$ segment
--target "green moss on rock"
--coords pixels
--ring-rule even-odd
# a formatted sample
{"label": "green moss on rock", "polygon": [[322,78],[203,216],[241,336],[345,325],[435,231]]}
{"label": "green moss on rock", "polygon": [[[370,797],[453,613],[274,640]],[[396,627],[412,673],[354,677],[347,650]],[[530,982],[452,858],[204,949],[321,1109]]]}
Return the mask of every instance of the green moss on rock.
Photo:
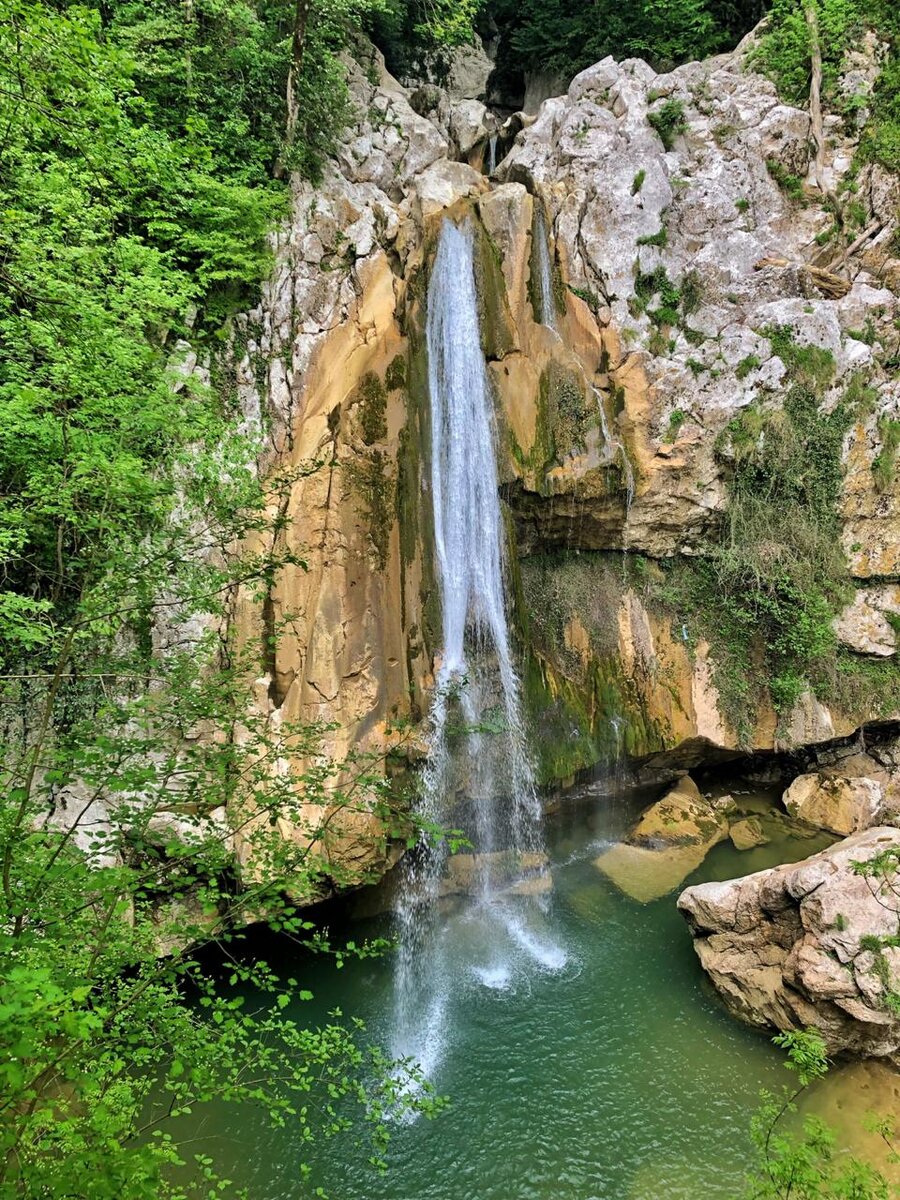
{"label": "green moss on rock", "polygon": [[480,221],[473,214],[472,219],[475,235],[475,258],[474,262],[482,347],[487,360],[500,360],[514,349],[517,344],[515,325],[509,308],[500,252]]}
{"label": "green moss on rock", "polygon": [[373,372],[367,372],[360,381],[355,398],[358,409],[360,425],[365,443],[370,446],[387,438],[387,422],[386,418],[387,394],[384,382]]}

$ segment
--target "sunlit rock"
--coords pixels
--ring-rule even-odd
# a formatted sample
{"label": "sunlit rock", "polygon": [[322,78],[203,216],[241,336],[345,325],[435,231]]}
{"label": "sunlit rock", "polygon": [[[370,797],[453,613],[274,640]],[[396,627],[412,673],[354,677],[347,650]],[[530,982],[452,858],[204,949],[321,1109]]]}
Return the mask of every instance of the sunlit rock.
{"label": "sunlit rock", "polygon": [[889,888],[854,871],[855,862],[865,863],[883,851],[900,847],[900,830],[874,826],[798,864],[774,868],[735,880],[695,885],[682,892],[677,904],[691,927],[699,960],[732,1013],[749,1023],[783,1030],[814,1027],[821,1031],[831,1052],[846,1050],[858,1054],[884,1056],[900,1051],[900,1019],[887,995],[900,989],[900,955],[889,949],[875,955],[869,947],[871,939],[895,935],[898,917],[896,898]]}

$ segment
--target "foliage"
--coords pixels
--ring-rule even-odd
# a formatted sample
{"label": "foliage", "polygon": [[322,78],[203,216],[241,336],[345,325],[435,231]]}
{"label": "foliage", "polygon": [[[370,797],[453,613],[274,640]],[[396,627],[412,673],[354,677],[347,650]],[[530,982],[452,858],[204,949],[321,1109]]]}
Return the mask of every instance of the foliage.
{"label": "foliage", "polygon": [[[39,648],[52,662],[74,612],[107,580],[116,579],[120,563],[155,554],[154,544],[174,510],[213,477],[221,484],[207,495],[212,512],[240,511],[252,448],[224,432],[228,416],[221,397],[182,367],[189,338],[201,356],[214,355],[222,317],[251,298],[269,262],[264,235],[286,206],[286,190],[270,176],[281,158],[315,176],[343,121],[343,75],[335,53],[361,8],[352,0],[316,0],[296,91],[311,93],[288,154],[285,143],[284,83],[287,77],[292,8],[199,0],[187,7],[172,0],[120,0],[99,12],[78,6],[55,8],[41,0],[4,0],[6,21],[0,22],[0,109],[4,130],[0,174],[4,214],[0,287],[0,548],[5,566],[0,591],[0,654],[8,665]],[[204,535],[183,525],[177,535],[202,543]]]}
{"label": "foliage", "polygon": [[[819,28],[823,68],[822,88],[825,100],[853,121],[862,107],[869,108],[870,117],[863,132],[860,150],[862,158],[881,163],[891,170],[900,169],[900,13],[892,0],[805,0],[806,4],[814,4]],[[774,79],[782,96],[791,103],[803,103],[808,95],[810,76],[810,41],[804,6],[792,0],[774,0],[766,33],[756,54],[755,64]],[[874,28],[890,48],[871,96],[856,95],[847,97],[839,95],[836,86],[845,53],[855,45],[866,27]]]}
{"label": "foliage", "polygon": [[639,236],[636,244],[639,246],[654,246],[660,248],[665,248],[668,243],[668,233],[666,227],[662,226],[656,234]]}
{"label": "foliage", "polygon": [[750,374],[761,366],[761,361],[756,354],[747,354],[737,365],[735,369],[735,375],[739,380],[743,380]]}
{"label": "foliage", "polygon": [[897,928],[893,934],[873,934],[863,937],[860,941],[861,949],[871,952],[873,959],[872,970],[881,984],[881,1003],[893,1016],[900,1016],[900,992],[895,988],[889,961],[884,950],[900,946],[900,850],[896,847],[889,847],[866,860],[851,863],[853,873],[865,879],[874,898],[896,922]]}
{"label": "foliage", "polygon": [[567,77],[611,54],[620,60],[631,57],[642,57],[659,69],[668,70],[684,60],[703,57],[727,48],[762,17],[763,7],[760,0],[642,0],[626,7],[608,0],[590,0],[589,4],[566,0],[492,0],[485,11],[501,31],[498,60],[499,76],[513,79],[517,73],[538,71]]}
{"label": "foliage", "polygon": [[765,162],[769,174],[790,199],[800,202],[804,197],[804,190],[803,181],[800,177],[788,172],[784,166],[775,159],[769,158]]}
{"label": "foliage", "polygon": [[386,0],[375,8],[369,22],[369,29],[376,43],[384,53],[389,69],[400,76],[427,71],[439,79],[445,74],[448,63],[448,51],[473,40],[475,22],[479,12],[484,6],[482,0]]}
{"label": "foliage", "polygon": [[359,409],[360,424],[364,440],[367,446],[382,441],[387,437],[386,404],[387,397],[385,385],[375,373],[367,372],[360,381],[357,400]]}
{"label": "foliage", "polygon": [[671,150],[674,144],[675,138],[687,128],[687,121],[685,116],[683,102],[677,99],[669,99],[658,108],[648,112],[647,121],[659,136],[666,150]]}
{"label": "foliage", "polygon": [[[825,1076],[828,1069],[825,1042],[816,1030],[781,1033],[773,1040],[788,1053],[787,1067],[797,1075],[797,1087],[784,1089],[779,1097],[763,1091],[761,1105],[752,1123],[751,1132],[757,1155],[757,1163],[748,1183],[745,1200],[888,1200],[890,1193],[887,1182],[878,1171],[850,1155],[836,1153],[836,1136],[822,1121],[814,1117],[807,1117],[798,1136],[783,1130],[784,1119],[795,1110],[798,1097]],[[888,1144],[893,1132],[889,1119],[878,1126]]]}
{"label": "foliage", "polygon": [[[191,1159],[179,1146],[179,1118],[216,1099],[259,1107],[277,1125],[294,1124],[300,1175],[304,1147],[316,1134],[333,1135],[348,1127],[351,1103],[372,1127],[376,1160],[384,1155],[386,1111],[405,1107],[405,1083],[418,1077],[361,1045],[362,1026],[336,1017],[320,1029],[297,1024],[283,1012],[292,998],[305,998],[300,981],[275,977],[262,961],[235,967],[231,982],[248,981],[269,996],[269,1005],[254,1013],[201,970],[196,949],[212,940],[227,948],[239,940],[236,928],[265,914],[273,928],[323,953],[329,947],[294,907],[293,897],[313,895],[324,874],[341,881],[328,855],[330,830],[349,812],[378,813],[397,826],[377,763],[343,763],[341,777],[319,749],[321,732],[292,722],[277,730],[247,714],[251,662],[238,654],[225,668],[195,645],[185,654],[153,659],[153,689],[139,685],[104,699],[67,679],[43,698],[66,723],[23,748],[7,747],[5,799],[0,810],[0,970],[3,974],[0,1153],[0,1197],[184,1197],[225,1193],[210,1159]],[[431,1114],[436,1106],[426,1090],[413,1103]],[[241,839],[243,869],[238,866],[231,846]],[[287,775],[277,763],[309,764]],[[281,833],[286,821],[297,831],[293,841]],[[40,681],[30,681],[32,705]],[[196,1001],[182,1001],[186,986]]]}
{"label": "foliage", "polygon": [[[803,103],[808,95],[810,74],[810,54],[809,33],[804,4],[791,0],[773,0],[766,35],[756,56],[755,64],[775,79],[783,96],[794,103]],[[833,93],[843,55],[855,34],[859,33],[862,17],[862,6],[858,0],[805,0],[814,3],[819,27],[823,66],[823,92],[827,96]]]}
{"label": "foliage", "polygon": [[877,489],[883,492],[889,489],[895,478],[897,457],[900,450],[900,419],[883,416],[878,419],[878,431],[881,442],[881,447],[873,463],[873,472]]}
{"label": "foliage", "polygon": [[[227,372],[227,315],[251,300],[269,263],[265,235],[287,207],[287,188],[272,177],[293,166],[315,179],[347,116],[346,85],[337,54],[365,12],[352,0],[314,0],[298,40],[295,5],[117,0],[98,9],[33,0],[4,0],[0,33],[0,181],[4,219],[0,237],[0,647],[3,783],[0,805],[0,1076],[0,1197],[204,1197],[229,1190],[208,1158],[182,1163],[177,1117],[214,1098],[261,1106],[276,1123],[296,1123],[298,1152],[315,1132],[341,1132],[353,1105],[372,1126],[374,1159],[382,1158],[385,1109],[402,1109],[409,1073],[363,1048],[361,1029],[337,1016],[321,1030],[288,1020],[284,1011],[298,981],[276,979],[262,962],[234,969],[272,997],[269,1008],[254,1014],[204,976],[189,945],[232,941],[243,923],[264,918],[291,937],[326,948],[294,908],[323,884],[346,882],[328,852],[344,818],[360,813],[388,836],[407,836],[377,762],[330,763],[320,750],[323,731],[288,722],[277,729],[251,715],[250,681],[266,676],[279,634],[268,597],[281,568],[304,569],[285,532],[286,496],[307,465],[268,481],[265,496],[254,467],[261,429],[247,429],[218,380]],[[266,615],[265,635],[244,645],[224,636],[226,610],[242,590]],[[383,436],[377,399],[365,412],[366,436]],[[299,118],[288,131],[285,100],[289,70]],[[427,1091],[413,1091],[429,1113],[436,1107]]]}
{"label": "foliage", "polygon": [[687,418],[686,413],[680,409],[676,409],[670,414],[666,431],[663,439],[665,443],[674,443],[677,438],[680,429]]}
{"label": "foliage", "polygon": [[[841,453],[844,436],[866,391],[854,380],[843,399],[826,412],[820,402],[834,375],[834,362],[827,350],[797,344],[787,328],[772,328],[764,331],[786,368],[786,391],[779,407],[752,403],[730,422],[717,442],[717,454],[731,469],[727,524],[702,558],[667,564],[662,580],[648,584],[658,600],[714,646],[718,686],[724,713],[741,740],[750,741],[755,713],[767,692],[778,712],[787,712],[811,682],[844,673],[828,694],[847,694],[858,680],[837,650],[831,620],[846,599],[846,571],[840,547],[837,507],[842,481]],[[890,693],[889,681],[867,680],[863,711]],[[738,364],[739,377],[759,365],[755,355]]]}

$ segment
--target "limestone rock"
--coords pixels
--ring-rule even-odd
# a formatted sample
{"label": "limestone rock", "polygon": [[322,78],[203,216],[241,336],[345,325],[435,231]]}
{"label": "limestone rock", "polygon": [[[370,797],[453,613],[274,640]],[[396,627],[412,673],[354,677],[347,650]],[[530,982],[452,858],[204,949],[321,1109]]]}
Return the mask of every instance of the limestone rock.
{"label": "limestone rock", "polygon": [[728,825],[724,810],[705,799],[689,776],[684,776],[665,796],[645,811],[624,842],[612,845],[595,859],[595,866],[629,896],[642,902],[648,902],[671,892],[690,874],[700,866],[709,850],[728,835]]}
{"label": "limestone rock", "polygon": [[486,95],[488,78],[493,68],[493,63],[486,52],[483,44],[477,36],[475,41],[454,48],[442,83],[452,100],[481,99]]}
{"label": "limestone rock", "polygon": [[712,802],[705,799],[690,776],[685,775],[662,798],[645,811],[629,835],[628,841],[637,845],[659,846],[684,844],[711,845],[724,837],[722,816]]}
{"label": "limestone rock", "polygon": [[452,206],[465,197],[479,193],[485,186],[484,178],[479,172],[466,164],[442,159],[430,166],[415,178],[414,186],[418,212],[422,221],[426,221]]}
{"label": "limestone rock", "polygon": [[882,657],[889,657],[897,653],[898,636],[896,628],[889,622],[888,613],[900,620],[900,585],[887,585],[879,588],[860,589],[851,604],[846,607],[835,620],[834,628],[839,640],[857,653]]}
{"label": "limestone rock", "polygon": [[884,799],[884,785],[876,779],[862,777],[850,778],[822,773],[811,773],[796,777],[783,796],[783,802],[788,812],[794,817],[839,835],[847,835],[868,828],[876,818]]}
{"label": "limestone rock", "polygon": [[450,132],[461,156],[467,156],[474,147],[488,135],[488,111],[479,100],[470,99],[460,101],[451,106],[449,124]]}
{"label": "limestone rock", "polygon": [[[625,532],[629,546],[658,557],[693,549],[725,504],[726,492],[712,444],[735,413],[777,394],[786,370],[761,330],[782,325],[802,345],[816,345],[835,357],[834,400],[857,371],[871,381],[879,400],[846,447],[845,548],[859,577],[896,574],[900,553],[900,497],[896,480],[879,493],[872,470],[880,448],[879,419],[897,412],[897,388],[879,367],[873,347],[852,334],[868,324],[877,338],[887,338],[898,298],[864,271],[838,299],[815,288],[802,269],[810,239],[827,226],[827,215],[799,214],[766,168],[767,162],[803,177],[809,162],[809,120],[807,112],[780,103],[773,84],[749,69],[741,50],[659,76],[644,62],[604,60],[576,76],[565,95],[546,100],[532,123],[524,125],[498,170],[499,177],[525,183],[547,203],[567,281],[608,305],[614,337],[609,342],[613,382],[624,390],[623,429],[638,481]],[[647,314],[661,303],[636,291],[661,272],[673,284],[700,296],[681,324],[659,333]],[[685,129],[668,150],[647,120],[669,98],[684,105]],[[829,145],[827,167],[834,188],[850,171],[857,134],[836,132]],[[668,438],[668,421],[673,411],[689,416],[693,435]],[[868,72],[878,72],[877,56],[864,49]]]}
{"label": "limestone rock", "polygon": [[748,850],[768,843],[770,840],[764,831],[758,818],[750,817],[736,821],[729,827],[729,837],[737,850]]}
{"label": "limestone rock", "polygon": [[900,1019],[885,999],[885,989],[900,989],[900,960],[886,952],[880,964],[863,944],[867,936],[894,936],[898,923],[896,896],[853,871],[854,862],[865,862],[886,849],[900,848],[900,830],[879,826],[854,835],[803,862],[762,871],[742,879],[696,885],[683,891],[677,906],[689,922],[699,960],[732,1013],[749,1023],[784,1030],[814,1026],[821,1030],[830,1050],[877,1056],[895,1055],[900,1049]]}

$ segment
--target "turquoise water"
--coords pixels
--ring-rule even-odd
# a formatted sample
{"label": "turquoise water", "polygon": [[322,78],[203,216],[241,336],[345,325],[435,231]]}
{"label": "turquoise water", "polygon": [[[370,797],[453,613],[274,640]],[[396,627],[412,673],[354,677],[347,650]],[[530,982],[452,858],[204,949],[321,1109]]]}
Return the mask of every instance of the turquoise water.
{"label": "turquoise water", "polygon": [[[252,1200],[296,1200],[313,1192],[298,1176],[301,1158],[313,1163],[313,1181],[336,1200],[731,1200],[739,1194],[750,1156],[748,1125],[761,1087],[779,1087],[787,1075],[767,1038],[737,1023],[724,1012],[702,975],[673,895],[644,906],[625,897],[592,864],[599,850],[627,824],[630,806],[588,796],[572,800],[548,821],[554,888],[546,916],[548,929],[568,960],[562,969],[548,970],[520,957],[504,989],[484,987],[472,970],[478,954],[480,918],[469,902],[455,901],[443,926],[454,967],[444,1045],[433,1083],[452,1103],[436,1120],[394,1125],[388,1155],[389,1171],[381,1176],[368,1165],[369,1146],[345,1134],[304,1153],[289,1129],[272,1131],[264,1121],[224,1107],[197,1120],[197,1150],[209,1150],[237,1183],[248,1187]],[[296,1005],[298,1019],[322,1018],[336,1007],[365,1021],[369,1040],[389,1045],[393,958],[351,962],[341,971],[269,938],[257,948],[273,965],[315,993],[315,1002]],[[715,848],[692,880],[726,878],[810,854],[825,842],[780,842],[739,854],[727,842]],[[389,918],[382,916],[332,926],[332,936],[373,937],[390,932]]]}

